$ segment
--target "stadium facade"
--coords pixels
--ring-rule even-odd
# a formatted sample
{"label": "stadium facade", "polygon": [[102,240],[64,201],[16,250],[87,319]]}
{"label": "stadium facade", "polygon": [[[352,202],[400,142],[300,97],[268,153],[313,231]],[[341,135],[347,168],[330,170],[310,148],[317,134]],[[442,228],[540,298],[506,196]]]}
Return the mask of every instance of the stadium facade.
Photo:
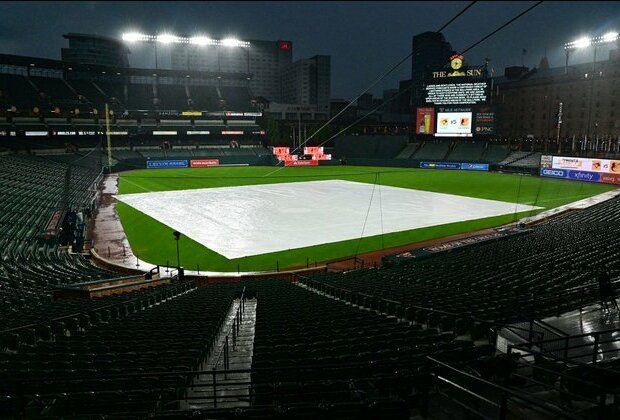
{"label": "stadium facade", "polygon": [[563,104],[559,137],[563,138],[570,137],[607,140],[612,137],[616,139],[620,134],[620,122],[617,109],[620,80],[620,54],[616,50],[611,52],[608,60],[554,68],[549,68],[544,58],[538,68],[507,68],[504,76],[495,78],[494,98],[497,109],[498,132],[501,136],[514,137],[556,138],[560,103]]}
{"label": "stadium facade", "polygon": [[249,75],[248,84],[254,95],[264,97],[272,101],[281,102],[283,87],[281,81],[281,75],[285,68],[292,64],[293,48],[292,41],[280,41],[248,40],[250,47],[242,48],[222,48],[218,46],[196,46],[188,44],[181,45],[171,51],[171,69],[176,70],[192,70],[210,72],[245,73]]}
{"label": "stadium facade", "polygon": [[121,68],[125,68],[129,67],[129,62],[128,57],[129,51],[126,45],[116,39],[97,35],[74,33],[69,33],[62,36],[69,41],[69,48],[61,48],[61,53],[62,61],[69,64],[92,65],[96,65]]}

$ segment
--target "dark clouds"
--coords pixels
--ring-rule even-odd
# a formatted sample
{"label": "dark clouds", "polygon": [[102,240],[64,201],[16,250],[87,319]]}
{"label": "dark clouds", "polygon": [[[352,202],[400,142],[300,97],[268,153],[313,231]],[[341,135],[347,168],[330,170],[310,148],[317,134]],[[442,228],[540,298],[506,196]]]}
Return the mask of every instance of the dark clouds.
{"label": "dark clouds", "polygon": [[[148,33],[167,31],[189,35],[200,32],[216,37],[234,35],[242,39],[284,39],[294,41],[294,59],[320,54],[332,55],[332,97],[353,97],[390,66],[410,52],[412,35],[429,30],[437,30],[469,2],[169,2],[0,2],[0,53],[27,55],[59,59],[61,47],[68,45],[61,35],[68,32],[92,33],[117,37],[126,30],[138,29]],[[612,29],[620,32],[620,2],[546,2],[465,56],[470,63],[481,63],[485,57],[491,58],[491,65],[499,74],[507,65],[520,65],[522,60],[530,67],[538,64],[546,49],[552,67],[564,64],[563,44],[583,34],[597,35]],[[456,50],[462,50],[535,2],[478,2],[443,32]],[[410,63],[406,63],[372,92],[379,95],[383,89],[397,87],[397,80],[410,78]],[[146,46],[132,49],[131,64],[137,66],[153,66],[153,56]],[[570,56],[573,63],[592,60],[592,48]],[[607,58],[609,48],[599,48],[598,59]],[[522,49],[527,49],[527,56],[522,56]]]}

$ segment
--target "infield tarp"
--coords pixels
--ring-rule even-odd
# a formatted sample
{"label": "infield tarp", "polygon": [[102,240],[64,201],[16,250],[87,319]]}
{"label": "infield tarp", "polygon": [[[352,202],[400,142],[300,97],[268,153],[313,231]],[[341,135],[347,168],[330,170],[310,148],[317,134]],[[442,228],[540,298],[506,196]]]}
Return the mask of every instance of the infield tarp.
{"label": "infield tarp", "polygon": [[306,247],[462,221],[478,219],[533,210],[540,207],[424,191],[338,180],[317,181],[171,191],[118,195],[116,198],[229,259]]}

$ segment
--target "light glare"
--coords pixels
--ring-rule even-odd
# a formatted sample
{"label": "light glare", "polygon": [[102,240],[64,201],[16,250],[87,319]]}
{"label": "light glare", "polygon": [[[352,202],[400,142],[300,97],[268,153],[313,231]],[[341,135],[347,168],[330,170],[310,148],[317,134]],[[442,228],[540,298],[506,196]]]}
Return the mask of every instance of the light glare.
{"label": "light glare", "polygon": [[122,34],[122,39],[125,41],[129,42],[133,42],[145,40],[146,36],[146,35],[136,32],[129,32],[131,33],[126,33]]}
{"label": "light glare", "polygon": [[173,35],[169,34],[163,34],[157,36],[157,42],[159,42],[163,44],[169,44],[177,41],[177,37]]}
{"label": "light glare", "polygon": [[190,42],[191,44],[203,46],[204,45],[209,45],[213,43],[213,42],[214,41],[207,37],[201,36],[190,37]]}
{"label": "light glare", "polygon": [[573,43],[576,49],[577,48],[585,48],[591,45],[591,41],[589,38],[585,37],[577,40]]}
{"label": "light glare", "polygon": [[225,38],[227,39],[223,39],[221,42],[222,45],[228,47],[236,47],[240,46],[241,42],[237,39],[233,38]]}

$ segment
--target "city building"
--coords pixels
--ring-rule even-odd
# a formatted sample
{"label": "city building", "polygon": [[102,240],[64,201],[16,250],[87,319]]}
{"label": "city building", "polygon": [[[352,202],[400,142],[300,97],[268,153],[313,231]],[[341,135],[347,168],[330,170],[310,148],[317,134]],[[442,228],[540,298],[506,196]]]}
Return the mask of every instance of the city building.
{"label": "city building", "polygon": [[302,106],[315,105],[318,111],[329,114],[331,77],[330,62],[330,56],[318,55],[310,58],[298,60],[285,68],[282,74],[282,99],[283,103],[298,104]]}
{"label": "city building", "polygon": [[436,32],[425,32],[412,37],[412,48],[411,97],[412,110],[419,106],[424,105],[424,85],[426,76],[433,71],[447,66],[454,52],[451,45],[446,40],[442,33]]}

